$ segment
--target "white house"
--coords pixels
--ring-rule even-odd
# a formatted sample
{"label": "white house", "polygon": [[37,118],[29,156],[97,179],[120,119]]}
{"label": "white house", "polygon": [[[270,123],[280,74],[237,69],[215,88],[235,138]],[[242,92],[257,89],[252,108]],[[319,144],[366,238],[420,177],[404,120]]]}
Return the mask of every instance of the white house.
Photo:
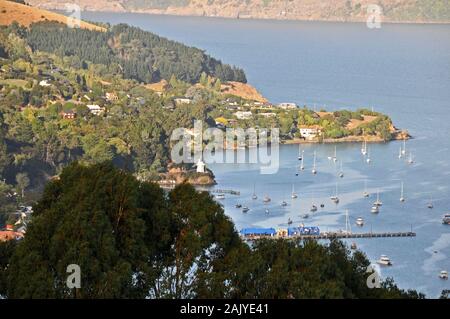
{"label": "white house", "polygon": [[116,93],[112,92],[107,92],[105,95],[106,99],[109,101],[117,101],[118,99],[118,97]]}
{"label": "white house", "polygon": [[294,109],[298,108],[297,104],[293,103],[282,103],[278,104],[278,107],[282,109]]}
{"label": "white house", "polygon": [[322,130],[322,129],[320,126],[316,125],[312,126],[300,126],[300,128],[299,128],[301,136],[305,138],[306,139],[310,140],[316,137],[321,134]]}
{"label": "white house", "polygon": [[39,83],[40,86],[45,87],[51,86],[51,84],[47,82],[49,81],[47,80],[41,80]]}
{"label": "white house", "polygon": [[98,115],[105,111],[105,109],[104,107],[100,107],[99,105],[94,104],[92,105],[87,105],[87,107],[92,114],[97,115]]}
{"label": "white house", "polygon": [[183,97],[181,98],[175,98],[174,101],[176,105],[186,104],[190,104],[192,103],[192,99]]}
{"label": "white house", "polygon": [[205,166],[206,166],[204,162],[200,159],[199,160],[196,165],[197,169],[196,168],[197,173],[205,173]]}
{"label": "white house", "polygon": [[260,113],[258,114],[266,118],[273,118],[277,116],[277,114],[275,113],[270,112],[266,112],[264,113]]}
{"label": "white house", "polygon": [[248,111],[237,111],[239,112],[235,112],[234,114],[238,119],[242,120],[251,119],[252,117],[252,112]]}

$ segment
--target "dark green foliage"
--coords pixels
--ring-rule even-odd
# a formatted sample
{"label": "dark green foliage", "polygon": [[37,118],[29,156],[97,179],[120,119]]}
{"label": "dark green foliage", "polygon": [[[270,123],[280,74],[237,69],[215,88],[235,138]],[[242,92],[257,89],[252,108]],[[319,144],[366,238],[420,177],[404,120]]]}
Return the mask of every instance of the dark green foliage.
{"label": "dark green foliage", "polygon": [[27,38],[28,43],[33,49],[48,52],[57,52],[62,56],[76,56],[81,61],[89,61],[96,64],[102,64],[107,66],[119,64],[124,77],[148,83],[164,79],[169,80],[171,76],[175,75],[177,79],[192,83],[198,82],[202,72],[225,81],[233,81],[246,82],[246,77],[242,70],[225,64],[207,55],[201,50],[171,41],[140,29],[123,24],[115,25],[106,32],[100,32],[83,29],[68,28],[61,24],[50,22],[42,22],[33,24]]}
{"label": "dark green foliage", "polygon": [[[63,170],[60,179],[49,183],[35,209],[33,220],[24,239],[17,243],[0,244],[0,295],[10,298],[264,298],[422,298],[414,291],[404,292],[396,287],[392,280],[384,281],[382,289],[369,289],[366,284],[368,260],[361,252],[350,253],[343,243],[335,240],[324,246],[314,241],[296,242],[281,240],[264,240],[257,242],[252,249],[241,241],[230,219],[225,215],[221,206],[206,192],[198,192],[188,184],[179,185],[167,195],[155,184],[138,182],[133,176],[106,163],[86,167],[75,163]],[[66,285],[68,264],[78,264],[81,268],[81,289],[69,289]]]}

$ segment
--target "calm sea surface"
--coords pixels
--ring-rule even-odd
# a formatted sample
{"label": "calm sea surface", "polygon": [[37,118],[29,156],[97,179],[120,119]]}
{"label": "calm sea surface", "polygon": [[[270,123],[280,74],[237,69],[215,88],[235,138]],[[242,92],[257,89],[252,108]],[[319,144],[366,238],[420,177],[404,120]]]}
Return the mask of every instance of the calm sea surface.
{"label": "calm sea surface", "polygon": [[[373,262],[382,254],[389,255],[394,265],[380,270],[383,277],[392,276],[401,288],[413,288],[425,293],[430,297],[437,297],[443,289],[450,289],[450,281],[439,280],[438,275],[441,270],[450,270],[450,227],[441,223],[442,215],[450,210],[450,25],[383,25],[380,30],[370,30],[363,24],[236,20],[205,18],[157,16],[139,14],[83,13],[83,19],[95,21],[131,24],[181,42],[199,47],[226,63],[234,64],[245,69],[249,82],[255,86],[272,102],[293,102],[335,110],[343,108],[355,109],[364,106],[389,114],[397,126],[408,130],[415,137],[405,145],[413,155],[415,163],[410,166],[405,159],[398,160],[400,141],[369,146],[372,163],[367,164],[360,152],[361,144],[337,145],[338,164],[327,159],[334,153],[334,145],[304,145],[306,169],[297,176],[299,146],[282,146],[280,150],[280,168],[277,174],[261,175],[258,165],[244,164],[215,164],[210,167],[215,173],[219,188],[239,190],[242,196],[227,195],[223,203],[227,214],[232,217],[238,229],[249,226],[285,228],[289,217],[297,224],[319,226],[323,231],[345,229],[345,211],[349,210],[352,231],[408,231],[412,228],[418,235],[414,238],[360,239],[354,240]],[[371,214],[370,209],[378,188],[383,205],[378,215]],[[308,212],[312,202],[326,206],[306,219],[300,216]],[[333,204],[329,198],[335,191],[337,181],[340,205]],[[312,156],[317,151],[317,175],[311,174]],[[399,202],[401,180],[404,184],[406,203]],[[246,215],[234,206],[238,203],[249,206],[250,210]],[[365,179],[371,196],[368,200],[362,197]],[[357,217],[364,218],[365,224],[360,230],[355,223]],[[299,195],[299,199],[291,200],[292,184]],[[265,206],[261,200],[266,194],[273,200]],[[258,198],[255,202],[251,198],[255,184]],[[344,177],[339,179],[340,161],[343,165]],[[426,208],[431,196],[435,209]],[[285,209],[279,204],[284,200],[289,203]]]}

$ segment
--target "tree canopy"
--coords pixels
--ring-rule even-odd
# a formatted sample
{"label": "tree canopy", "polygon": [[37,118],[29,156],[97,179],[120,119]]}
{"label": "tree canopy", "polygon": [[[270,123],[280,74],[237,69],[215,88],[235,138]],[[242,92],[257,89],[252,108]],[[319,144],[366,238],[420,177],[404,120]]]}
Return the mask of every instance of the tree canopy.
{"label": "tree canopy", "polygon": [[[398,289],[390,279],[386,280],[380,289],[369,289],[366,284],[368,259],[360,252],[351,253],[343,243],[336,241],[323,245],[313,241],[262,240],[251,247],[241,241],[231,220],[225,215],[222,207],[206,192],[198,192],[190,184],[181,184],[167,194],[155,184],[139,181],[130,174],[107,162],[89,166],[73,163],[64,169],[59,179],[49,182],[35,209],[34,216],[24,239],[15,244],[0,243],[0,295],[9,298],[382,298],[415,298],[423,296],[413,291],[406,292]],[[81,288],[67,288],[67,265],[78,264],[81,270]]]}

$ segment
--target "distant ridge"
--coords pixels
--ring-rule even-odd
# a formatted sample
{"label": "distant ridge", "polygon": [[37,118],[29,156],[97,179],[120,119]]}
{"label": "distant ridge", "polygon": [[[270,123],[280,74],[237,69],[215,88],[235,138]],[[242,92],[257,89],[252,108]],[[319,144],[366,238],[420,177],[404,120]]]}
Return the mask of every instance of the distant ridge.
{"label": "distant ridge", "polygon": [[[365,22],[368,17],[368,9],[369,5],[377,4],[382,10],[382,21],[387,22],[410,23],[450,23],[450,9],[449,0],[318,0],[94,0],[77,0],[76,2],[84,11],[133,12],[190,16],[201,16],[235,18],[271,19],[290,20],[356,22]],[[48,9],[63,9],[68,0],[24,0],[33,5]]]}
{"label": "distant ridge", "polygon": [[[12,1],[0,0],[0,25],[9,25],[15,21],[24,26],[29,27],[30,24],[43,21],[53,21],[63,23],[67,23],[67,17],[63,15],[52,12],[34,7],[17,3]],[[87,29],[97,31],[106,31],[106,29],[84,21],[80,21],[80,28]]]}

